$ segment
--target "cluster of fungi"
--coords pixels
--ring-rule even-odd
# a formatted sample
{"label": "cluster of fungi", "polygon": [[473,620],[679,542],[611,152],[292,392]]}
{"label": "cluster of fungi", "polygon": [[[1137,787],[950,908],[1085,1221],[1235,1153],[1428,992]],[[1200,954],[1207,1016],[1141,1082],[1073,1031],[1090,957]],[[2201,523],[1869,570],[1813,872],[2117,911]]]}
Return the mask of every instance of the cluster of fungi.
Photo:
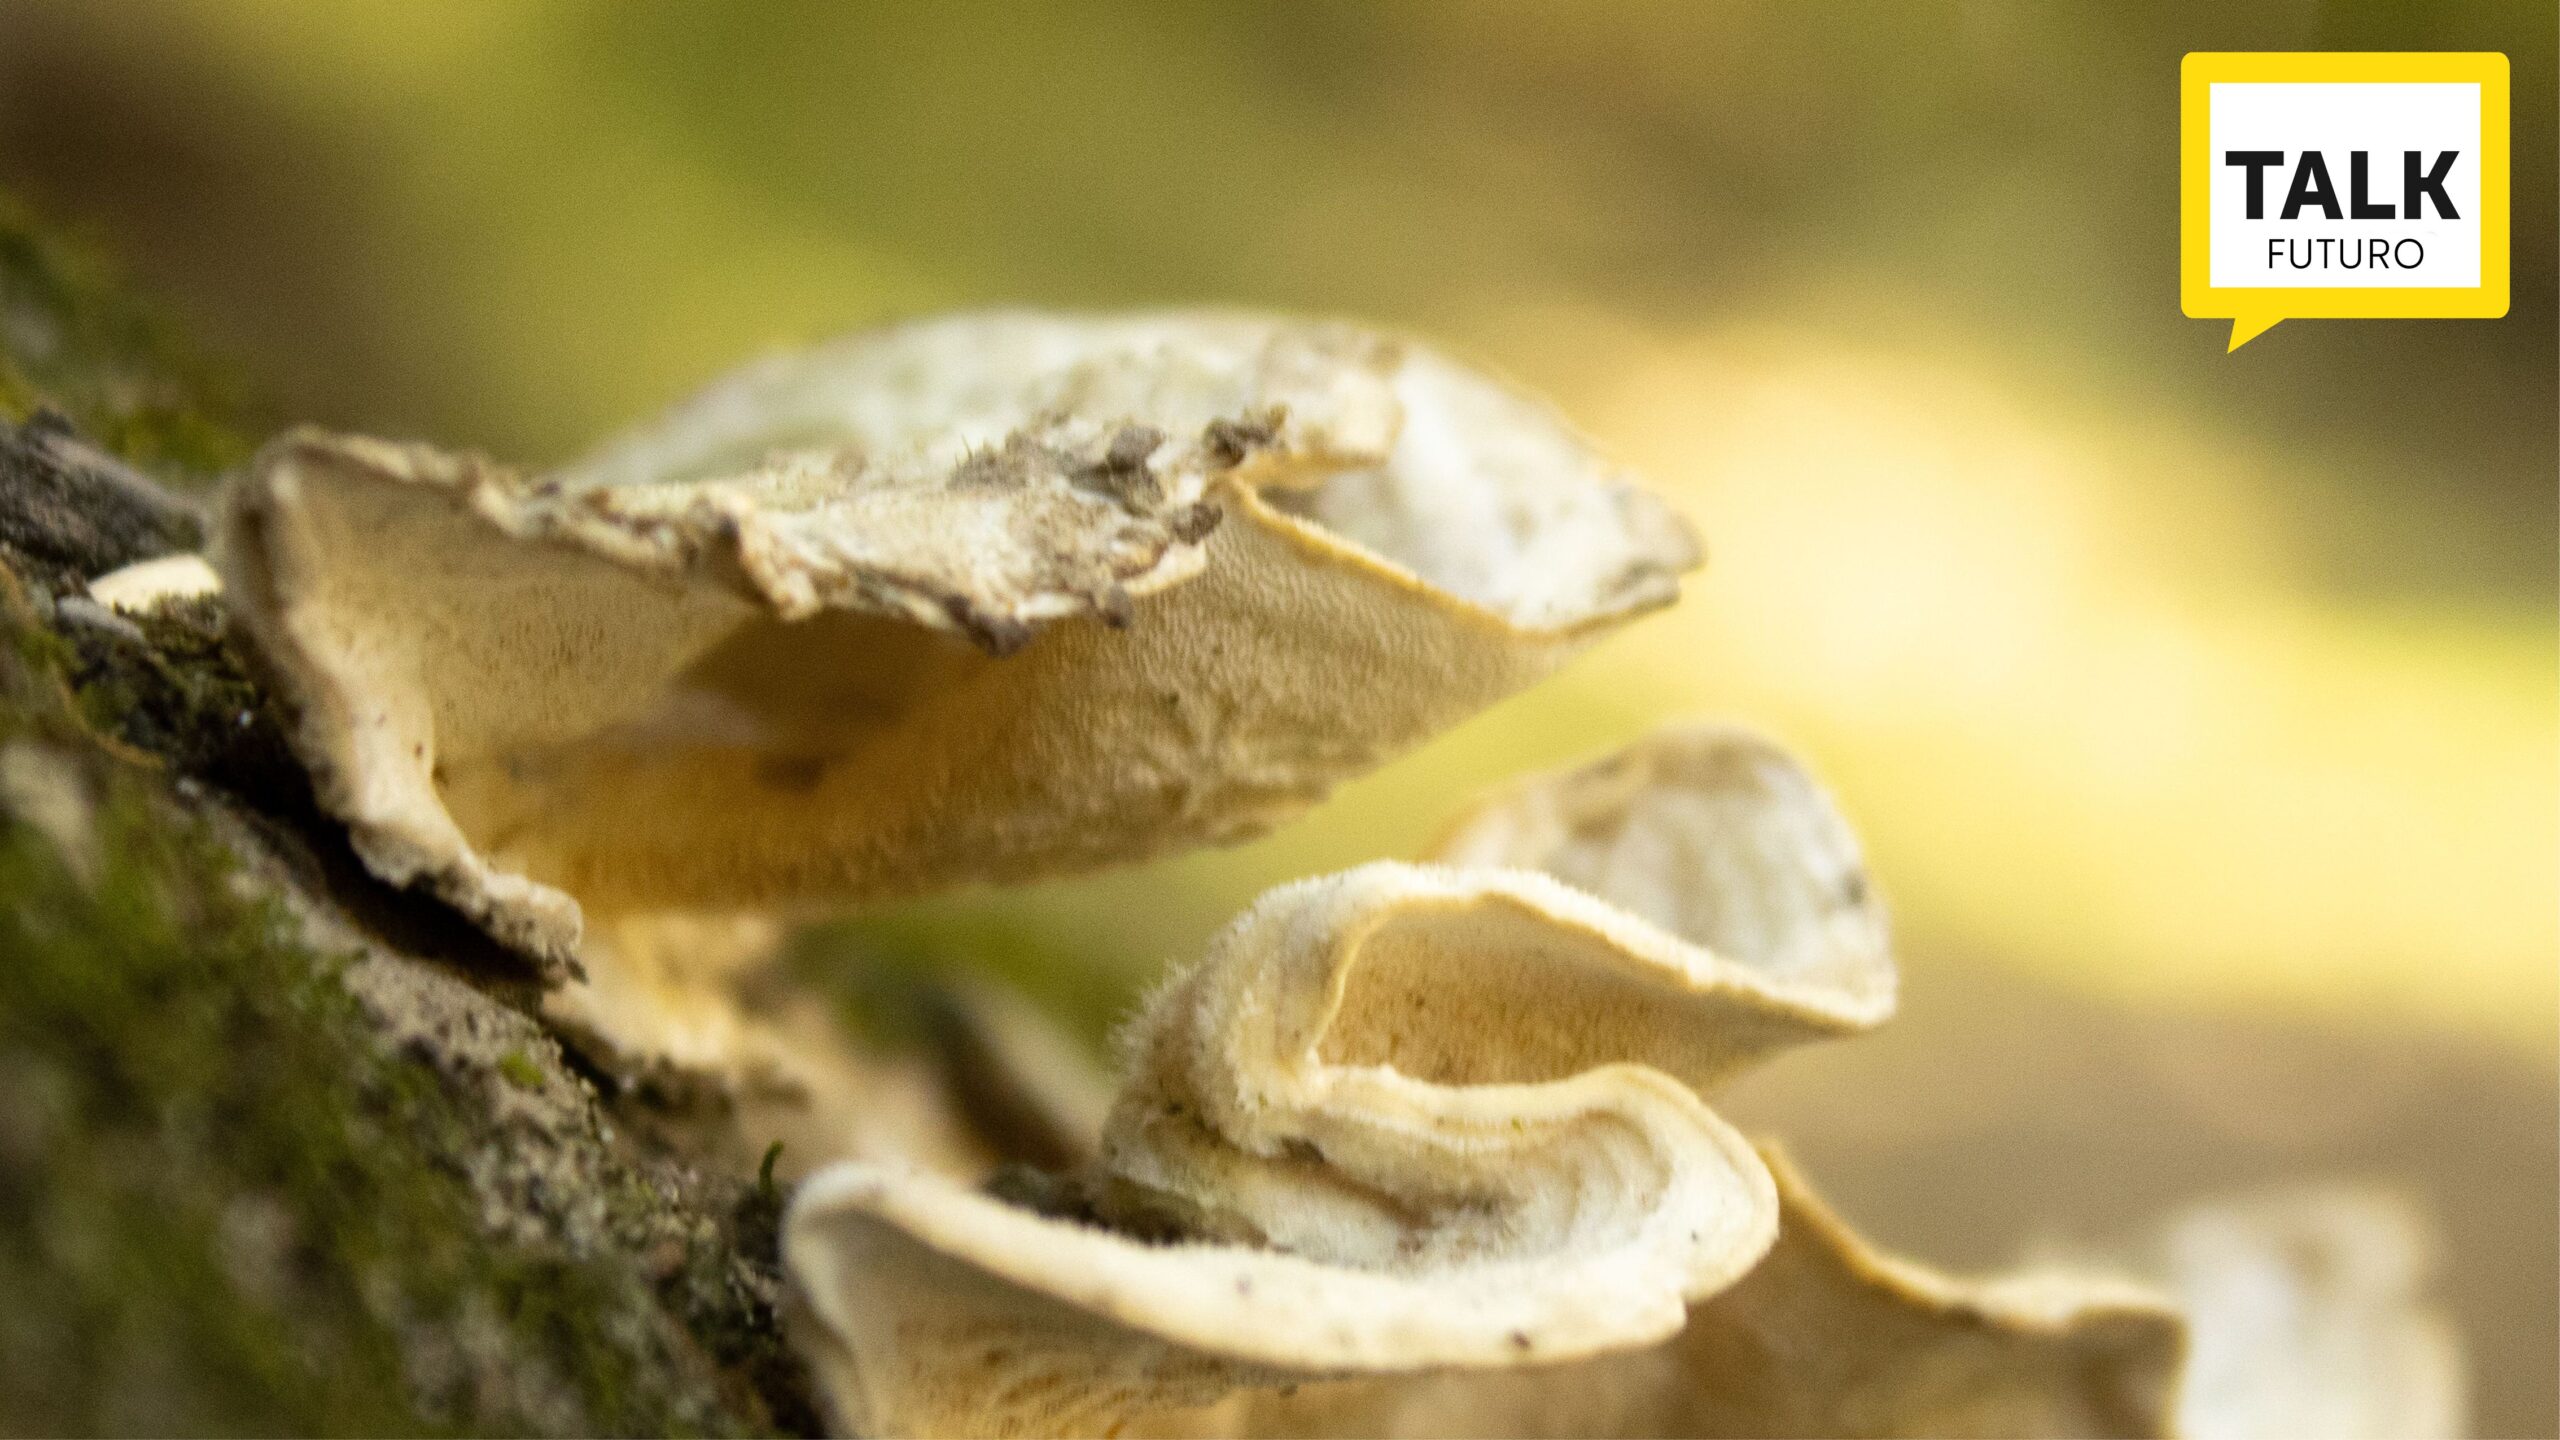
{"label": "cluster of fungi", "polygon": [[[1796,759],[1749,730],[1695,722],[1478,800],[1431,851],[1275,888],[1152,992],[1121,1034],[1116,1073],[1084,1060],[1018,1000],[988,994],[977,1061],[1042,1137],[1027,1167],[932,1079],[865,1049],[816,1003],[741,1006],[740,986],[793,921],[968,883],[1015,884],[1253,836],[1675,598],[1701,553],[1685,522],[1544,407],[1422,345],[1344,325],[1208,312],[1101,318],[1002,312],[918,322],[750,367],[574,466],[533,475],[427,447],[302,431],[274,441],[225,494],[211,564],[112,579],[120,603],[216,584],[290,709],[315,791],[377,876],[435,894],[542,969],[554,1022],[612,1064],[673,1069],[733,1094],[719,1155],[744,1166],[785,1140],[792,1329],[833,1421],[851,1434],[2249,1434],[2294,1424],[2411,1434],[2453,1423],[2450,1346],[2389,1257],[2414,1243],[2383,1213],[2263,1207],[2186,1215],[2149,1256],[1964,1281],[1879,1252],[1826,1209],[1785,1156],[1709,1108],[1716,1087],[1799,1042],[1859,1034],[1890,1017],[1897,985],[1883,914],[1848,823]],[[2264,1271],[2243,1305],[2171,1260]]]}

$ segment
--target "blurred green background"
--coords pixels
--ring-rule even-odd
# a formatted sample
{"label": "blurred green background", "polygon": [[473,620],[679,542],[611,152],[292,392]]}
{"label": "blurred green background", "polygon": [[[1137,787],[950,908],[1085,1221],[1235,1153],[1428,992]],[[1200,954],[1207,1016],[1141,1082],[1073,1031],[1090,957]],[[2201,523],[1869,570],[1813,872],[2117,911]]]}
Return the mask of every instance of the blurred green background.
{"label": "blurred green background", "polygon": [[[1907,953],[1909,1016],[1886,1037],[1808,1060],[1735,1103],[1787,1132],[1856,1213],[1949,1259],[1994,1260],[2041,1224],[2104,1230],[2185,1194],[2319,1168],[2416,1190],[2445,1221],[2487,1429],[2554,1429],[2554,1044],[2560,973],[2560,738],[2552,5],[2539,3],[1719,4],[854,5],[557,3],[64,5],[0,3],[0,182],[100,236],[277,397],[279,416],[558,460],[754,353],[915,311],[1004,301],[1100,307],[1204,300],[1345,313],[1435,336],[1548,393],[1696,519],[1712,554],[1687,603],[1256,845],[1020,894],[959,896],[869,925],[1002,962],[1091,1026],[1268,883],[1420,846],[1476,784],[1613,745],[1672,713],[1744,716],[1806,749],[1867,835]],[[2294,322],[2226,357],[2226,326],[2177,313],[2177,60],[2202,49],[2497,49],[2514,65],[2514,309],[2499,322]]]}

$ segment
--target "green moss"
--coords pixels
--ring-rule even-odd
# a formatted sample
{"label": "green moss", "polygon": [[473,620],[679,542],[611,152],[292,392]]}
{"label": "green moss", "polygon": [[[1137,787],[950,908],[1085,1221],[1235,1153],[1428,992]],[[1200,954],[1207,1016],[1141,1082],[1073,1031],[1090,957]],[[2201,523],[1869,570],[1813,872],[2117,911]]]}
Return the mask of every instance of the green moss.
{"label": "green moss", "polygon": [[510,1083],[523,1090],[537,1090],[545,1083],[546,1073],[538,1063],[520,1049],[511,1049],[501,1056],[497,1064],[500,1074]]}
{"label": "green moss", "polygon": [[[0,746],[21,745],[0,775],[0,1417],[0,1433],[730,1433],[817,1424],[773,1316],[776,1195],[697,1173],[613,1123],[523,1007],[524,978],[451,915],[366,885],[282,739],[281,718],[209,602],[109,624],[44,603],[137,545],[132,497],[28,439],[2,454],[21,503],[0,510]],[[244,454],[237,407],[93,261],[34,235],[0,196],[0,417],[59,410],[80,433],[161,478],[200,479]],[[358,905],[399,953],[317,954],[274,894],[280,885]],[[207,785],[256,817],[243,829],[206,819]],[[87,839],[62,819],[62,788],[88,797]],[[229,844],[264,855],[254,881]]]}
{"label": "green moss", "polygon": [[24,630],[43,651],[43,662],[68,682],[79,715],[89,732],[159,758],[179,773],[208,779],[272,812],[309,814],[308,782],[286,739],[286,717],[273,697],[252,678],[243,643],[213,600],[169,604],[129,620],[132,632],[80,626],[61,636],[30,626]]}
{"label": "green moss", "polygon": [[[576,1259],[549,1245],[494,1240],[481,1223],[463,1161],[488,1136],[488,1116],[431,1067],[388,1052],[341,978],[344,960],[310,952],[274,901],[251,898],[226,850],[200,821],[158,797],[153,777],[82,749],[65,717],[42,714],[23,642],[6,650],[0,734],[36,744],[96,794],[94,863],[67,861],[54,836],[12,813],[0,823],[0,1189],[0,1381],[0,1432],[658,1432],[733,1428],[745,1414],[691,1340],[662,1314],[652,1282],[621,1255]],[[499,1063],[510,1083],[541,1087],[544,1069],[519,1049]]]}
{"label": "green moss", "polygon": [[[93,886],[80,883],[40,831],[14,820],[0,827],[0,954],[0,1065],[14,1099],[0,1193],[0,1289],[35,1301],[0,1308],[0,1391],[10,1395],[12,1430],[235,1430],[270,1423],[307,1431],[373,1430],[417,1423],[404,1406],[397,1355],[380,1325],[333,1323],[308,1349],[279,1309],[246,1292],[225,1262],[224,1231],[242,1231],[255,1207],[334,1185],[352,1197],[382,1188],[355,1150],[362,1115],[323,1112],[338,1095],[299,1092],[301,1052],[329,1044],[337,1005],[324,967],[276,973],[285,952],[269,918],[226,897],[193,838],[145,821],[131,797],[117,797],[101,815],[102,868]],[[336,1227],[335,1199],[289,1240],[307,1262],[368,1238]],[[332,1295],[332,1322],[361,1318],[361,1304]],[[208,970],[248,985],[226,996],[203,982]],[[245,1066],[234,1045],[255,1033],[262,1054]]]}
{"label": "green moss", "polygon": [[236,385],[176,337],[171,327],[87,250],[42,232],[19,201],[0,193],[0,417],[22,421],[41,406],[59,410],[104,447],[164,478],[201,482],[244,459],[261,425]]}

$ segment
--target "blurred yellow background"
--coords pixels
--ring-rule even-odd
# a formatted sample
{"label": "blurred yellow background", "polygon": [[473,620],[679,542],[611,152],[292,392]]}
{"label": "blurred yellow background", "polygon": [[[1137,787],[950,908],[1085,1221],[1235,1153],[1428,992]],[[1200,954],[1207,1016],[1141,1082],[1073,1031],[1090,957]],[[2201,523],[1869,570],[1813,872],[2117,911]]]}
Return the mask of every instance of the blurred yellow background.
{"label": "blurred yellow background", "polygon": [[[2198,24],[2169,7],[1424,6],[1067,10],[578,4],[278,5],[221,3],[13,13],[7,27],[11,167],[96,214],[271,375],[293,415],[557,459],[752,353],[919,309],[1010,300],[1083,305],[1218,300],[1346,312],[1443,337],[1550,394],[1698,520],[1713,559],[1686,606],[1266,844],[1007,902],[1072,917],[1104,956],[1151,969],[1276,879],[1414,847],[1476,782],[1619,741],[1666,712],[1739,713],[1807,747],[1849,799],[1913,946],[1984,954],[2087,984],[2442,1021],[2549,1048],[2560,994],[2560,708],[2555,708],[2551,201],[2550,32],[2532,7],[2276,6]],[[2237,358],[2175,309],[2175,60],[2185,48],[2429,48],[2519,41],[2515,312],[2504,323],[2301,323]]]}
{"label": "blurred yellow background", "polygon": [[[1102,1015],[1267,884],[1361,859],[1413,851],[1483,781],[1624,741],[1660,717],[1702,711],[1752,720],[1805,749],[1866,835],[1901,927],[1916,1022],[2014,979],[2059,1013],[2269,1017],[2393,1053],[2505,1057],[2479,1102],[2541,1125],[2560,1009],[2560,630],[2555,630],[2554,16],[2550,3],[835,5],[242,3],[0,7],[0,180],[102,234],[297,417],[481,447],[507,459],[565,458],[743,358],[907,312],[1004,302],[1111,306],[1209,301],[1340,312],[1433,335],[1550,395],[1698,523],[1710,566],[1679,607],[1259,844],[1021,894],[959,896],[884,924],[1038,948],[1069,1004]],[[2177,302],[2177,60],[2188,49],[2499,49],[2514,63],[2514,310],[2500,322],[2296,322],[2225,356],[2226,324],[2183,320]],[[2543,1375],[2486,1382],[2484,1418],[2530,1427],[2552,1409]],[[2508,1216],[2547,1263],[2550,1166]],[[2498,1312],[2520,1356],[2550,1332],[2543,1298]],[[2317,1111],[2330,1070],[2265,1083]]]}

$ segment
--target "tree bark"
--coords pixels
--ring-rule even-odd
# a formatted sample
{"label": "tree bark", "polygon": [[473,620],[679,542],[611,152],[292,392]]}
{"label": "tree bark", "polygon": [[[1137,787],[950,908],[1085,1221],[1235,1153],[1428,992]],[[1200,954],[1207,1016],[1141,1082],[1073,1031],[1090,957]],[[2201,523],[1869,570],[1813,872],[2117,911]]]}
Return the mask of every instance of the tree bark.
{"label": "tree bark", "polygon": [[86,581],[124,564],[201,545],[200,492],[249,453],[257,415],[103,272],[0,203],[0,761],[0,1295],[0,1433],[811,1432],[819,1423],[778,1326],[773,1186],[698,1169],[659,1135],[655,1102],[584,1066],[539,1020],[531,971],[440,906],[373,881],[314,803],[272,700],[210,600],[125,617],[85,598]]}

